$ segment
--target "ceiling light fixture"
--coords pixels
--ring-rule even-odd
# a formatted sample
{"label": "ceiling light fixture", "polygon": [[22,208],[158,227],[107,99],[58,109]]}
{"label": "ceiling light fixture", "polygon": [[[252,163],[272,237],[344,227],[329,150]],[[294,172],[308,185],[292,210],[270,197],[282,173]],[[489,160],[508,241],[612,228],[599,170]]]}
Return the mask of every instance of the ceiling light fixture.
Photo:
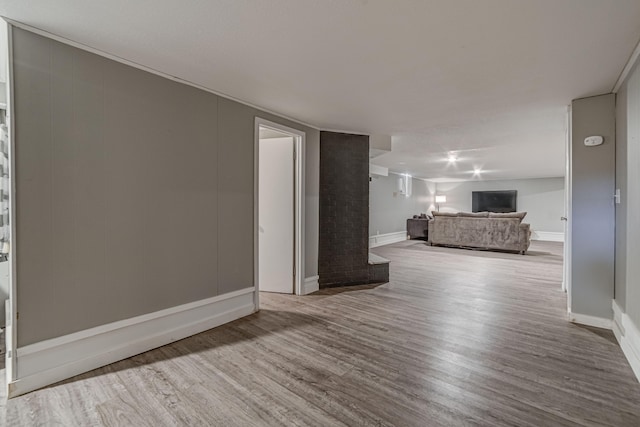
{"label": "ceiling light fixture", "polygon": [[474,175],[478,175],[482,172],[480,168],[474,168],[474,172],[473,170]]}
{"label": "ceiling light fixture", "polygon": [[451,151],[448,155],[448,160],[451,164],[452,163],[457,161],[457,155],[455,153],[451,153]]}

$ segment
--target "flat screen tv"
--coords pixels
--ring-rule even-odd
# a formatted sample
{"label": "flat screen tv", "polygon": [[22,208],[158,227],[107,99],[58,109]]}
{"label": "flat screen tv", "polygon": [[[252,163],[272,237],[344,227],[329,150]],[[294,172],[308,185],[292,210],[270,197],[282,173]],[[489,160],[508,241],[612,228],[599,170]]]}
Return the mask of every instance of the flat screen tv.
{"label": "flat screen tv", "polygon": [[517,190],[509,190],[505,191],[472,191],[472,212],[483,212],[485,211],[502,213],[507,212],[516,212],[517,208],[516,202],[517,198]]}

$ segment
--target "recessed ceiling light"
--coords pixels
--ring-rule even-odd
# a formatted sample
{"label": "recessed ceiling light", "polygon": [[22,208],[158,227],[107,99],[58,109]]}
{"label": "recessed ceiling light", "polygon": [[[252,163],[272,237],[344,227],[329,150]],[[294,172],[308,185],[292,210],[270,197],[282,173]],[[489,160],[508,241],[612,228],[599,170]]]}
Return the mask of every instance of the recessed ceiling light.
{"label": "recessed ceiling light", "polygon": [[474,173],[476,175],[480,174],[482,172],[480,168],[474,168],[473,174]]}
{"label": "recessed ceiling light", "polygon": [[456,152],[448,152],[448,155],[447,160],[452,163],[457,161],[458,160]]}

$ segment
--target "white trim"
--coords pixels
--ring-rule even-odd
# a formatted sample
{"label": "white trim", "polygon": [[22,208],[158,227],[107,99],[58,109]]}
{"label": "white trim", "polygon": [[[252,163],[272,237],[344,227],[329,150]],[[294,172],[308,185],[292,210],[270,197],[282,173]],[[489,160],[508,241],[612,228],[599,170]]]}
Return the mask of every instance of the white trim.
{"label": "white trim", "polygon": [[[282,132],[293,137],[295,146],[295,165],[294,218],[295,222],[294,251],[294,294],[299,295],[304,295],[304,276],[305,266],[304,262],[305,228],[305,217],[304,206],[306,194],[305,185],[305,162],[306,132],[292,128],[256,116],[254,128],[254,216],[254,277],[256,289],[259,290],[259,246],[258,242],[259,236],[259,147],[259,128],[263,127]],[[256,291],[256,302],[259,298]],[[257,301],[256,306],[260,307]]]}
{"label": "white trim", "polygon": [[578,324],[612,330],[612,320],[610,319],[593,316],[569,312],[569,321]]}
{"label": "white trim", "polygon": [[[623,351],[637,379],[640,381],[640,333],[630,320],[625,321],[625,328],[627,331],[620,344]],[[625,318],[628,318],[625,313]]]}
{"label": "white trim", "polygon": [[640,331],[626,313],[624,313],[614,299],[611,304],[614,312],[614,333],[619,343],[622,350],[639,382],[640,380]]}
{"label": "white trim", "polygon": [[319,290],[319,276],[318,275],[314,276],[305,278],[304,282],[303,293],[300,294],[302,295],[307,295],[315,292]]}
{"label": "white trim", "polygon": [[625,334],[625,330],[623,324],[622,317],[624,313],[615,300],[612,300],[612,306],[614,314],[612,324],[612,330],[618,342],[621,342],[622,338]]}
{"label": "white trim", "polygon": [[245,289],[116,322],[18,348],[17,353],[17,369],[18,379],[10,383],[8,389],[8,397],[14,397],[53,383],[193,335],[253,313],[256,308],[253,300],[254,286]]}
{"label": "white trim", "polygon": [[531,240],[545,241],[560,242],[564,242],[564,232],[555,232],[539,231],[533,230],[531,236]]}
{"label": "white trim", "polygon": [[151,73],[170,80],[190,86],[239,103],[262,111],[298,124],[306,126],[318,130],[322,130],[318,127],[310,124],[273,111],[215,90],[190,81],[168,74],[164,72],[118,56],[83,44],[32,26],[3,16],[0,16],[3,19],[9,24],[17,27],[71,46],[132,67],[137,69]]}
{"label": "white trim", "polygon": [[16,215],[16,209],[15,148],[15,121],[14,117],[13,62],[13,25],[7,25],[8,60],[7,79],[7,102],[6,119],[9,143],[8,152],[10,167],[9,177],[10,181],[9,213],[10,229],[9,278],[10,282],[8,312],[6,316],[6,354],[5,359],[7,388],[10,382],[16,379],[17,374],[16,365],[17,333],[17,270]]}
{"label": "white trim", "polygon": [[[571,107],[567,105],[567,112],[565,124],[565,173],[564,180],[565,188],[563,204],[564,210],[563,218],[562,216],[564,234],[563,239],[564,244],[563,249],[563,278],[561,286],[562,291],[567,292],[569,277],[569,248],[570,244],[569,233],[570,199],[570,175],[571,171],[569,166],[571,153],[570,149],[571,143]],[[568,302],[568,309],[571,310]]]}
{"label": "white trim", "polygon": [[369,248],[379,247],[380,246],[390,244],[407,240],[407,231],[397,232],[391,233],[381,234],[369,237]]}
{"label": "white trim", "polygon": [[573,217],[572,213],[573,209],[572,204],[572,187],[573,183],[572,176],[573,171],[572,160],[572,139],[573,135],[572,128],[572,104],[568,104],[567,109],[568,114],[567,121],[567,133],[565,183],[565,202],[566,210],[565,215],[567,219],[565,222],[565,228],[566,232],[564,248],[563,264],[564,274],[562,286],[567,294],[567,311],[571,313],[572,307],[572,239],[572,225]]}
{"label": "white trim", "polygon": [[254,200],[253,204],[254,208],[253,226],[254,232],[253,245],[253,256],[254,278],[253,283],[255,288],[254,299],[256,310],[259,310],[259,296],[259,239],[259,196],[258,192],[259,184],[259,127],[256,122],[254,125]]}
{"label": "white trim", "polygon": [[632,53],[619,76],[612,90],[612,93],[617,93],[621,86],[624,82],[634,66],[640,55],[640,43],[639,41]]}

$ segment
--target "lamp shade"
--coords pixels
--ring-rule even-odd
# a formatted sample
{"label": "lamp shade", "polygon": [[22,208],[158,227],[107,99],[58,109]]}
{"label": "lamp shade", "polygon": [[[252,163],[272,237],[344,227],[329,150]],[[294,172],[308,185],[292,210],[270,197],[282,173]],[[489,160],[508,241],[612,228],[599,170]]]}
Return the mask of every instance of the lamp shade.
{"label": "lamp shade", "polygon": [[438,203],[446,203],[446,196],[444,195],[436,195],[435,198],[435,202]]}

